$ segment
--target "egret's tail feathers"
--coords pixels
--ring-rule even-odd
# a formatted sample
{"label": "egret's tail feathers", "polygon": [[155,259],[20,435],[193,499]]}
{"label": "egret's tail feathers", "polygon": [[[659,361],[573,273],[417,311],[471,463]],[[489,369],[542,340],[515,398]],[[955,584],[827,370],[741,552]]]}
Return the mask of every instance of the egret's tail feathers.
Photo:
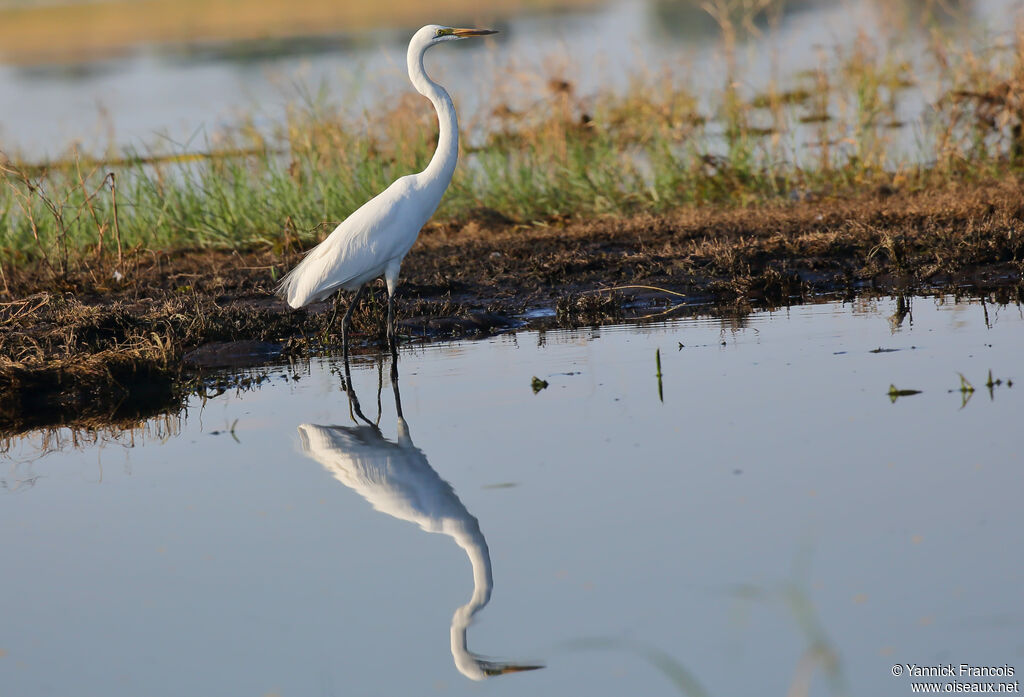
{"label": "egret's tail feathers", "polygon": [[300,263],[285,275],[275,290],[275,294],[285,300],[291,307],[296,309],[328,297],[340,284],[330,282],[326,277],[330,260],[323,252],[322,245],[318,245],[307,253]]}

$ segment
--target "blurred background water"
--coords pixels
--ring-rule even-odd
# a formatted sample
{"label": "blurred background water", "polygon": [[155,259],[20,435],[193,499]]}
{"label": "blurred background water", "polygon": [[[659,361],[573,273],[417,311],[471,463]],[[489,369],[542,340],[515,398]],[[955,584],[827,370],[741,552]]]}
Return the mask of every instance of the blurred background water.
{"label": "blurred background water", "polygon": [[[90,44],[78,52],[52,41],[44,25],[31,51],[13,52],[0,45],[0,150],[31,159],[57,157],[75,143],[86,152],[103,153],[127,146],[144,151],[160,143],[175,149],[204,150],[214,133],[247,121],[268,130],[281,121],[288,105],[314,100],[321,90],[358,112],[388,97],[410,91],[405,74],[404,48],[415,26],[388,24],[389,3],[383,2],[358,24],[324,23],[313,33],[297,35],[275,30],[272,16],[249,28],[247,7],[260,8],[260,0],[232,5],[237,19],[228,38],[193,38],[186,18],[151,42],[121,38],[107,46]],[[635,75],[668,72],[700,96],[721,90],[727,75],[719,23],[695,0],[580,0],[567,6],[500,4],[489,11],[454,5],[424,15],[430,22],[494,25],[504,32],[495,40],[432,51],[427,69],[451,89],[464,121],[487,118],[486,110],[506,98],[526,104],[547,79],[566,79],[581,96],[605,87],[624,90]],[[899,0],[796,0],[768,3],[769,9],[738,25],[737,75],[746,94],[756,94],[773,81],[821,66],[865,38],[911,63],[922,61],[934,30],[961,32],[962,40],[996,45],[1011,32],[1021,9],[1018,0]],[[900,96],[894,119],[905,125],[898,141],[909,150],[922,135],[915,127],[941,92],[927,81],[927,65],[920,64],[920,80]],[[17,27],[10,19],[33,2],[8,2],[0,7],[0,26]],[[46,20],[74,22],[79,17],[56,2]],[[185,5],[198,17],[203,17],[203,4]],[[496,88],[494,76],[511,77],[508,85]],[[727,0],[727,5],[739,7],[756,3]],[[87,25],[81,31],[101,33],[102,27]],[[138,6],[160,8],[158,0]]]}

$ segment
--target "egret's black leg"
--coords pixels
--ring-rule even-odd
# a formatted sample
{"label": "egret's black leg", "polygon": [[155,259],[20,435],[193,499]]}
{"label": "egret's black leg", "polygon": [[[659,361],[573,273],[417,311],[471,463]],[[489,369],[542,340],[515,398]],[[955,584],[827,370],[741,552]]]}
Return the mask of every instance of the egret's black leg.
{"label": "egret's black leg", "polygon": [[394,294],[389,292],[388,297],[388,307],[387,330],[388,340],[391,351],[393,355],[397,355],[397,346],[394,305]]}
{"label": "egret's black leg", "polygon": [[393,360],[391,367],[391,379],[393,388],[397,414],[399,418],[404,418],[401,402],[399,387],[399,376],[397,364],[397,360]]}
{"label": "egret's black leg", "polygon": [[[326,345],[329,343],[330,333],[334,325],[337,318],[339,304],[341,300],[342,291],[338,290],[333,295],[333,307],[332,314],[329,321],[324,325],[320,337],[319,337],[321,344]],[[304,333],[303,337],[308,347],[312,347],[315,334],[315,332]]]}
{"label": "egret's black leg", "polygon": [[334,295],[333,311],[325,330],[325,341],[331,329],[334,325],[336,321],[341,300],[342,291],[338,290]]}
{"label": "egret's black leg", "polygon": [[358,289],[350,302],[342,321],[342,338],[343,356],[347,368],[348,354],[348,327],[353,313],[366,287],[365,284]]}

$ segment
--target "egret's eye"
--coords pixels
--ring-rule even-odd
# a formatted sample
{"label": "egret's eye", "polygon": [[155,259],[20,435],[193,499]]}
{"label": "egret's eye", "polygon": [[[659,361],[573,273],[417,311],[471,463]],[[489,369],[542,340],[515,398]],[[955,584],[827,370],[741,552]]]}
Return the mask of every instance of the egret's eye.
{"label": "egret's eye", "polygon": [[445,34],[443,29],[437,29],[435,33],[435,37],[439,37]]}

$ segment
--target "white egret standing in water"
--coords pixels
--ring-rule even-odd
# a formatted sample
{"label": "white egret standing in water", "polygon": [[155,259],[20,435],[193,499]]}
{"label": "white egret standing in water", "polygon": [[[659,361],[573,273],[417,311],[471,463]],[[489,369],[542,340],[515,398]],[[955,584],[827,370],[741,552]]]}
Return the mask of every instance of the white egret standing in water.
{"label": "white egret standing in water", "polygon": [[277,291],[294,309],[325,299],[338,290],[355,290],[342,321],[342,349],[347,355],[347,328],[353,312],[367,284],[383,275],[387,284],[388,298],[387,334],[391,351],[396,351],[394,297],[402,261],[416,240],[419,232],[435,211],[452,178],[458,155],[458,124],[454,105],[448,93],[426,75],[423,64],[424,53],[431,47],[442,42],[497,33],[493,30],[456,28],[428,24],[415,33],[408,46],[407,61],[409,77],[416,90],[431,100],[436,110],[439,124],[438,146],[428,166],[421,172],[401,177],[353,213],[286,275]]}

